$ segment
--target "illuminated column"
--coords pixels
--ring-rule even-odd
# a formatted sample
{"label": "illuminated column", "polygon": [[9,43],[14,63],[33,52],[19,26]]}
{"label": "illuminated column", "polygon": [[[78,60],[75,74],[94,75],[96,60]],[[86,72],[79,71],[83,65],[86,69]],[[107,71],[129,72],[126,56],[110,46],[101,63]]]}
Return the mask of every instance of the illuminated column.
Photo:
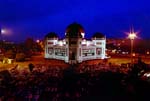
{"label": "illuminated column", "polygon": [[66,62],[69,62],[69,43],[68,38],[64,40],[66,40],[66,54],[67,58],[66,56]]}
{"label": "illuminated column", "polygon": [[102,51],[102,57],[104,60],[105,56],[105,52],[106,44],[106,40],[103,40],[102,49],[103,53]]}
{"label": "illuminated column", "polygon": [[65,62],[68,62],[68,48],[66,44],[65,49]]}
{"label": "illuminated column", "polygon": [[94,57],[96,60],[97,56],[97,49],[96,51],[97,48],[96,43],[93,39],[92,42],[93,42],[95,47],[94,48]]}
{"label": "illuminated column", "polygon": [[45,58],[47,58],[47,40],[46,38],[45,45]]}
{"label": "illuminated column", "polygon": [[97,56],[96,58],[97,54],[97,49],[95,45],[95,49],[94,47],[95,51],[94,56],[96,60]]}
{"label": "illuminated column", "polygon": [[55,60],[55,47],[53,47],[53,57]]}
{"label": "illuminated column", "polygon": [[81,45],[81,54],[80,59],[81,57],[81,63],[83,61],[82,50],[82,43]]}

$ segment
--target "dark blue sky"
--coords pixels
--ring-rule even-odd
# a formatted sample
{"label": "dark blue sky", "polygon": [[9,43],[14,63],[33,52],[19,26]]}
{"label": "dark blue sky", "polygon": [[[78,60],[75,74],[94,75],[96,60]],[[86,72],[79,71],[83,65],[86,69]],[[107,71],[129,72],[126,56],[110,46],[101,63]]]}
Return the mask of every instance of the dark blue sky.
{"label": "dark blue sky", "polygon": [[85,31],[87,37],[91,37],[94,32],[100,32],[106,34],[106,37],[126,37],[126,34],[124,32],[130,31],[129,30],[132,25],[134,27],[136,31],[141,31],[138,35],[139,37],[144,38],[150,38],[150,1],[148,0],[0,0],[0,24],[1,28],[8,29],[9,35],[3,35],[3,39],[4,38],[14,41],[23,41],[28,37],[33,37],[34,39],[43,38],[46,33],[50,32],[54,32],[58,33],[59,36],[63,37],[65,32],[66,27],[73,22],[77,22],[79,23],[84,27]]}

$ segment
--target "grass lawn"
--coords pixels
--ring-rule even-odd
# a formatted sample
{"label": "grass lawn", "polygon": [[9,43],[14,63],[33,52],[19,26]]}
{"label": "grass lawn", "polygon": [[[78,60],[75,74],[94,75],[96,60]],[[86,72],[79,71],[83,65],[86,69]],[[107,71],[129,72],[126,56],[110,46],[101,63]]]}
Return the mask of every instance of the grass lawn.
{"label": "grass lawn", "polygon": [[[3,70],[11,68],[17,65],[18,64],[19,69],[21,69],[28,68],[28,64],[31,63],[35,65],[38,64],[49,65],[53,67],[58,66],[65,67],[63,68],[70,66],[63,61],[61,60],[52,60],[44,59],[44,56],[43,55],[39,55],[37,56],[33,56],[31,60],[30,61],[20,62],[15,62],[12,64],[2,64],[4,63],[0,62],[0,71]],[[113,64],[120,65],[122,63],[130,63],[131,61],[130,57],[113,57],[109,59],[108,59],[107,63],[111,63]],[[88,61],[82,63],[86,64],[85,63],[88,65],[91,65],[100,63],[104,60],[92,60]],[[144,62],[148,64],[150,64],[150,58],[143,57],[142,60]],[[134,61],[137,62],[137,58],[135,58]]]}

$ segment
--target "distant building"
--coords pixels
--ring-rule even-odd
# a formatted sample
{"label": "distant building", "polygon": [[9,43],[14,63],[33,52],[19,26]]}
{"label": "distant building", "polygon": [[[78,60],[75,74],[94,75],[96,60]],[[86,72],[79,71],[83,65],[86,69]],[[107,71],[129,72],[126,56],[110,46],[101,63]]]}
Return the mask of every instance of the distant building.
{"label": "distant building", "polygon": [[79,63],[86,60],[98,59],[102,59],[106,58],[105,52],[106,48],[106,38],[103,34],[96,32],[90,40],[85,39],[84,37],[85,33],[83,27],[79,24],[75,23],[71,23],[67,28],[65,34],[65,38],[61,40],[59,40],[59,38],[56,33],[52,32],[46,35],[45,38],[45,58],[50,59],[56,59],[63,60],[67,63]]}

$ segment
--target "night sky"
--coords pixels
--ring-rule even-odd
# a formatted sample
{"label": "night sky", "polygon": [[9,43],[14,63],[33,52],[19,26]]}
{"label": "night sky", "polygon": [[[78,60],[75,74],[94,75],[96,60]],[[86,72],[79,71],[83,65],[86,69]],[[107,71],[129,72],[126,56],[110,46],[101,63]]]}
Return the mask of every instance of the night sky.
{"label": "night sky", "polygon": [[23,41],[28,37],[32,37],[35,39],[41,39],[49,32],[57,32],[60,37],[64,37],[65,30],[68,25],[74,22],[76,22],[80,24],[84,27],[86,36],[87,38],[91,37],[94,32],[100,32],[106,35],[106,37],[121,38],[125,38],[128,36],[124,33],[129,31],[132,25],[134,27],[135,31],[139,31],[138,36],[141,38],[150,38],[150,1],[148,0],[0,0],[0,25],[2,29],[6,29],[6,34],[8,35],[3,35],[3,38],[9,40],[17,42]]}

